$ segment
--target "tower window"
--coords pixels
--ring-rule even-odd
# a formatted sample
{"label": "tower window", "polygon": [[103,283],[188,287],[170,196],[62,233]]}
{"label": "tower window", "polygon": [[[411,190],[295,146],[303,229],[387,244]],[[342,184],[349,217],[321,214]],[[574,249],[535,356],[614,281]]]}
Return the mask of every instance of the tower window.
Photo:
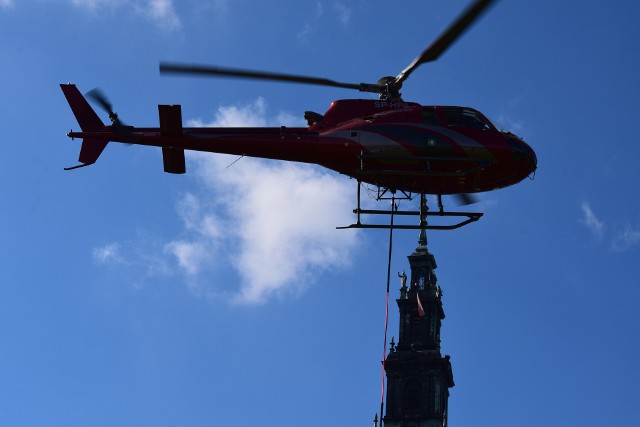
{"label": "tower window", "polygon": [[441,385],[439,377],[435,377],[433,382],[434,390],[434,410],[437,414],[441,412]]}
{"label": "tower window", "polygon": [[407,382],[404,392],[403,406],[403,410],[404,414],[409,415],[420,415],[420,385],[417,379],[413,378]]}
{"label": "tower window", "polygon": [[435,339],[436,323],[435,313],[431,313],[430,316],[430,337],[433,339]]}

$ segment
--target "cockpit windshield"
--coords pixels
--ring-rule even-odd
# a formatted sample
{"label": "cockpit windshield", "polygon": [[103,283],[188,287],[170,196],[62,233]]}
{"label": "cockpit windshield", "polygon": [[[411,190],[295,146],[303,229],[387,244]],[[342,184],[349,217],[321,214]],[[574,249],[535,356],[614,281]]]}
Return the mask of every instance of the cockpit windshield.
{"label": "cockpit windshield", "polygon": [[438,126],[442,125],[439,122],[437,114],[434,107],[423,107],[422,112],[422,122],[427,125]]}
{"label": "cockpit windshield", "polygon": [[438,107],[439,111],[443,114],[448,125],[454,127],[459,128],[479,130],[491,130],[493,127],[490,122],[477,111],[469,108],[459,107]]}

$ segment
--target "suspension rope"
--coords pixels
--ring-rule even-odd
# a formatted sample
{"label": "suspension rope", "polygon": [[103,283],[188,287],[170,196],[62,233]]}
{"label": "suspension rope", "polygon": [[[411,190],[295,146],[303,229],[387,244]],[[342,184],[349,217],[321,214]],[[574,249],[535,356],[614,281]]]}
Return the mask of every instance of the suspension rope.
{"label": "suspension rope", "polygon": [[389,309],[390,279],[392,249],[394,217],[395,210],[397,209],[395,202],[395,194],[393,194],[391,200],[390,228],[389,237],[388,267],[387,270],[386,294],[385,303],[385,314],[384,333],[383,356],[382,362],[381,385],[380,412],[380,426],[382,427],[383,423],[385,389],[386,358],[387,336],[388,327]]}

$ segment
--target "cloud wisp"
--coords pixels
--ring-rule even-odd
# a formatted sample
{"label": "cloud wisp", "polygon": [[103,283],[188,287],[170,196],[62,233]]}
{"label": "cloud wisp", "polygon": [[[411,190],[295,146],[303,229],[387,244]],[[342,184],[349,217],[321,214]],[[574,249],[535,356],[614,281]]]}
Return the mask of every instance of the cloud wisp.
{"label": "cloud wisp", "polygon": [[617,233],[614,237],[611,244],[611,249],[616,252],[620,252],[628,250],[635,246],[640,245],[640,230],[633,228],[630,224],[626,224],[623,230]]}
{"label": "cloud wisp", "polygon": [[121,249],[120,244],[116,243],[110,243],[100,247],[94,248],[92,253],[94,261],[99,264],[110,264],[114,265],[121,264],[127,264],[121,253]]}
{"label": "cloud wisp", "polygon": [[634,228],[630,223],[626,223],[622,229],[614,226],[612,231],[608,234],[608,228],[604,220],[598,218],[592,209],[589,203],[583,202],[580,206],[582,213],[580,221],[597,239],[604,240],[609,235],[613,236],[610,238],[609,250],[615,252],[622,252],[630,250],[635,247],[640,245],[640,229]]}
{"label": "cloud wisp", "polygon": [[95,264],[107,268],[113,272],[122,273],[127,281],[131,283],[133,288],[142,289],[152,280],[162,277],[169,277],[175,275],[168,257],[162,250],[164,243],[154,236],[144,231],[139,230],[135,236],[122,242],[109,242],[92,250],[92,258]]}
{"label": "cloud wisp", "polygon": [[0,0],[0,7],[5,8],[12,8],[14,5],[14,1],[12,0]]}
{"label": "cloud wisp", "polygon": [[348,26],[351,20],[352,13],[352,9],[340,2],[336,1],[333,5],[333,10],[337,19],[340,23],[344,27]]}
{"label": "cloud wisp", "polygon": [[206,266],[212,265],[215,261],[218,250],[218,244],[223,236],[223,225],[214,214],[209,212],[210,208],[204,206],[199,197],[191,193],[186,193],[177,203],[176,210],[183,223],[183,237],[174,240],[164,245],[164,252],[173,256],[184,273],[191,277],[196,276],[206,270]]}
{"label": "cloud wisp", "polygon": [[580,222],[587,227],[594,236],[601,238],[604,236],[605,228],[604,222],[598,219],[588,203],[584,202],[580,205],[583,215]]}
{"label": "cloud wisp", "polygon": [[114,9],[122,7],[133,11],[147,18],[164,30],[176,30],[181,28],[182,24],[175,10],[174,4],[174,0],[70,0],[74,6],[81,7],[94,11],[106,8]]}
{"label": "cloud wisp", "polygon": [[335,20],[343,27],[347,27],[351,21],[353,9],[350,7],[339,1],[334,1],[331,5],[329,14],[325,13],[325,5],[322,1],[317,1],[315,7],[311,20],[306,22],[301,30],[297,33],[298,40],[303,43],[307,43],[310,36],[318,31],[318,29],[322,27],[322,22],[328,14],[330,20]]}

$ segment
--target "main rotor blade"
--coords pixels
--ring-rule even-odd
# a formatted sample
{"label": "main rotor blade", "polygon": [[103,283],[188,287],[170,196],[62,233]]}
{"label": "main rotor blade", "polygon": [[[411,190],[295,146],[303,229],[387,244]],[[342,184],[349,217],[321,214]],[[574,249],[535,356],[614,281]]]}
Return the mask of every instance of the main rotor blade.
{"label": "main rotor blade", "polygon": [[443,33],[426,49],[404,70],[395,78],[395,85],[399,87],[406,78],[419,66],[424,63],[434,61],[456,41],[488,8],[496,0],[477,0],[461,14],[453,24]]}
{"label": "main rotor blade", "polygon": [[160,74],[191,74],[200,75],[221,76],[250,79],[267,80],[328,86],[360,90],[361,91],[372,91],[370,87],[374,85],[376,94],[378,92],[377,85],[359,84],[343,83],[323,78],[270,72],[211,66],[192,64],[182,64],[178,63],[160,62]]}

